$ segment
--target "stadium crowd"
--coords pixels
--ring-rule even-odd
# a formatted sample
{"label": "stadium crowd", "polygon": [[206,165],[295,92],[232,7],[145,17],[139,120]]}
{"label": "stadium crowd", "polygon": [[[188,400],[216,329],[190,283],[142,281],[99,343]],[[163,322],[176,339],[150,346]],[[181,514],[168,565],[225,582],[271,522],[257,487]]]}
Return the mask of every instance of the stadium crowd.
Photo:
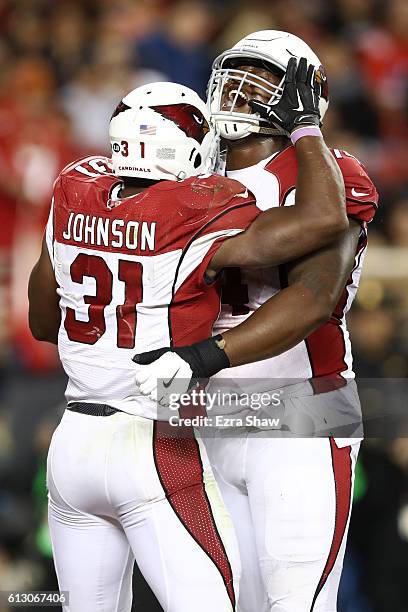
{"label": "stadium crowd", "polygon": [[[169,79],[192,87],[204,96],[213,57],[249,32],[268,28],[287,30],[304,38],[321,58],[328,72],[331,102],[323,130],[328,144],[352,152],[367,166],[380,191],[381,207],[369,231],[369,247],[379,255],[369,263],[350,321],[357,375],[366,378],[406,378],[408,373],[408,179],[408,3],[404,0],[294,0],[244,1],[152,0],[0,0],[0,505],[0,590],[56,589],[46,525],[45,458],[51,434],[63,410],[64,379],[54,347],[32,341],[27,324],[27,278],[37,254],[50,203],[53,180],[65,163],[84,154],[108,154],[107,124],[112,111],[125,92],[145,83]],[[340,612],[406,612],[408,608],[408,438],[367,440],[359,462],[349,549],[341,590]]]}

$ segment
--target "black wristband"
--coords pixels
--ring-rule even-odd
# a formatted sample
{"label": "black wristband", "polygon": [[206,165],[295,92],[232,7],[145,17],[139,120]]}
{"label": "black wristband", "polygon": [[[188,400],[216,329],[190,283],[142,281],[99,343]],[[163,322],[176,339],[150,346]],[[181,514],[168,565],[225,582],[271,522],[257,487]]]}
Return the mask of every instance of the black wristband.
{"label": "black wristband", "polygon": [[172,349],[182,358],[190,364],[193,372],[193,378],[199,379],[202,378],[209,378],[221,370],[230,366],[230,361],[224,349],[220,347],[219,342],[223,340],[221,334],[189,346]]}

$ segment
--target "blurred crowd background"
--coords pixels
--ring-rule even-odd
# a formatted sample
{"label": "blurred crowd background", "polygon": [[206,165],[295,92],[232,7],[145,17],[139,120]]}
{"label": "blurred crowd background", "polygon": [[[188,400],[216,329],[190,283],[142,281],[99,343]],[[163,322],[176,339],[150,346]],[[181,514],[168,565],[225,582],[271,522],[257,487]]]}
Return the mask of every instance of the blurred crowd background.
{"label": "blurred crowd background", "polygon": [[[408,120],[408,2],[404,0],[269,0],[233,1],[87,0],[0,0],[0,507],[0,590],[56,589],[46,522],[45,459],[50,436],[63,410],[64,379],[53,347],[32,341],[27,326],[27,278],[36,259],[49,206],[53,181],[64,164],[83,154],[108,154],[107,124],[112,110],[126,91],[148,82],[167,79],[188,85],[204,96],[213,57],[250,32],[262,29],[282,29],[301,36],[317,52],[328,73],[331,102],[324,129],[327,143],[355,154],[367,167],[381,194],[381,207],[369,230],[369,252],[359,295],[349,318],[357,373],[362,377],[406,378],[408,371]],[[408,446],[406,436],[393,440],[367,440],[359,461],[349,548],[341,589],[339,612],[408,612]],[[135,579],[135,600],[145,612],[155,609],[139,579]]]}

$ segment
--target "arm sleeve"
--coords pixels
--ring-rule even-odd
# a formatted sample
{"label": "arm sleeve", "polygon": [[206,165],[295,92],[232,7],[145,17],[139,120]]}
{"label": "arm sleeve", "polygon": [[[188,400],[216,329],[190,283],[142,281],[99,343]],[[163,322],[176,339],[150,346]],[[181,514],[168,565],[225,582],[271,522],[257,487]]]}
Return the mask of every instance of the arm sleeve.
{"label": "arm sleeve", "polygon": [[350,156],[346,156],[338,160],[339,165],[343,175],[345,187],[347,212],[348,216],[360,222],[364,222],[368,223],[372,221],[378,207],[378,193],[375,186],[368,175],[364,167],[356,158]]}

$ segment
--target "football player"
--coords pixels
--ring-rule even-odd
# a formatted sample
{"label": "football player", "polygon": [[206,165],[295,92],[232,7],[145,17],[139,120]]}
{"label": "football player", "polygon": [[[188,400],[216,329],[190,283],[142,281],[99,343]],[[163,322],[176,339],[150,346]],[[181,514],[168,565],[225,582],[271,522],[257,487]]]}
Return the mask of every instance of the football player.
{"label": "football player", "polygon": [[[157,403],[145,398],[134,384],[132,354],[171,343],[176,346],[201,340],[210,334],[220,308],[218,273],[223,267],[272,265],[296,257],[338,237],[348,225],[341,175],[322,139],[300,133],[295,149],[299,168],[297,201],[304,224],[301,229],[292,209],[264,211],[261,224],[252,194],[238,182],[209,173],[217,156],[218,140],[205,104],[188,88],[169,83],[157,83],[134,90],[117,106],[110,123],[112,158],[90,157],[73,162],[62,171],[54,185],[53,201],[40,256],[29,282],[30,328],[37,339],[57,343],[62,364],[68,376],[67,409],[52,439],[48,457],[49,522],[59,589],[69,592],[70,601],[63,609],[72,612],[129,611],[131,607],[131,576],[135,559],[163,608],[171,612],[235,610],[239,573],[239,557],[229,516],[222,502],[204,448],[187,427],[169,435],[168,423],[157,421]],[[315,82],[295,68],[293,85],[315,116],[318,112]],[[225,353],[216,343],[208,342],[196,353],[219,369],[227,365]],[[313,189],[308,184],[309,176],[314,178]],[[289,240],[291,249],[281,248]]]}
{"label": "football player", "polygon": [[[239,540],[243,569],[239,605],[244,612],[264,609],[282,612],[335,612],[350,515],[355,464],[361,437],[277,438],[255,430],[247,431],[228,440],[222,437],[206,441],[207,449],[225,501],[232,515]],[[306,398],[297,403],[298,415],[322,405],[328,417],[333,410],[333,393],[320,394],[330,381],[331,390],[353,378],[351,347],[345,317],[356,294],[367,244],[367,224],[374,216],[378,200],[377,191],[361,163],[347,152],[335,148],[332,153],[341,171],[345,187],[349,228],[327,247],[282,266],[259,270],[226,271],[222,312],[214,327],[214,334],[222,334],[224,350],[232,368],[220,374],[217,382],[222,386],[222,378],[272,380],[313,380],[314,402]],[[308,125],[311,133],[316,133],[328,107],[328,85],[324,69],[315,53],[299,38],[289,33],[270,30],[251,34],[220,55],[214,63],[208,91],[208,102],[227,149],[226,175],[242,183],[254,193],[259,207],[264,210],[271,206],[288,207],[295,203],[297,174],[296,149],[293,143],[298,121]],[[156,376],[169,381],[178,369],[186,376],[199,377],[205,369],[196,359],[196,349],[196,345],[150,352],[135,358],[139,364],[147,364],[137,377],[154,398],[158,384],[151,384]],[[293,62],[303,57],[312,65],[319,85],[319,114],[312,114],[292,87],[286,103],[282,94],[293,80]],[[353,412],[358,400],[354,387],[348,384],[341,395],[342,408]],[[166,369],[160,362],[167,357]]]}

